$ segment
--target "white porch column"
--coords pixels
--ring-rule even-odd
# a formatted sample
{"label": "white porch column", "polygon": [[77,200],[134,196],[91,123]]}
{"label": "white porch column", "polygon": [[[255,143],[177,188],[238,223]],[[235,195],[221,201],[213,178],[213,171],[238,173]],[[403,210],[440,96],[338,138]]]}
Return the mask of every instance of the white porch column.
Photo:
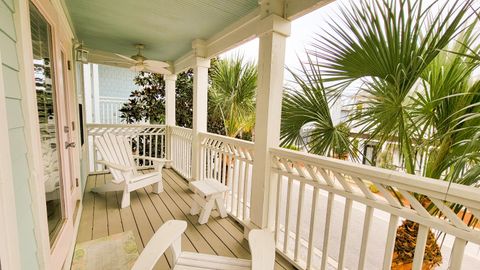
{"label": "white porch column", "polygon": [[[176,89],[175,85],[177,77],[174,73],[171,75],[164,75],[165,85],[165,123],[166,127],[165,132],[166,136],[165,137],[166,140],[165,158],[172,161],[172,150],[171,131],[170,127],[175,126],[176,124],[176,114],[175,107]],[[168,162],[167,167],[171,166]]]}
{"label": "white porch column", "polygon": [[258,76],[258,83],[256,101],[256,113],[254,157],[252,181],[251,208],[251,222],[254,227],[263,228],[269,226],[268,221],[269,208],[275,209],[275,206],[270,206],[269,194],[275,194],[276,190],[270,184],[271,177],[269,148],[279,146],[280,129],[281,109],[283,89],[284,67],[286,40],[290,33],[290,22],[276,15],[272,14],[262,19],[260,26],[259,41]]}
{"label": "white porch column", "polygon": [[165,85],[165,95],[166,99],[165,106],[165,124],[169,126],[174,126],[176,125],[175,104],[176,90],[175,85],[177,77],[175,74],[171,74],[173,75],[164,75]]}
{"label": "white porch column", "polygon": [[210,59],[202,57],[200,56],[205,56],[205,42],[201,40],[195,40],[192,44],[192,46],[195,51],[196,56],[194,61],[193,70],[194,75],[193,80],[193,125],[192,129],[193,133],[192,148],[192,179],[199,179],[200,175],[200,143],[199,132],[207,132],[207,112],[208,90],[208,69],[210,66]]}

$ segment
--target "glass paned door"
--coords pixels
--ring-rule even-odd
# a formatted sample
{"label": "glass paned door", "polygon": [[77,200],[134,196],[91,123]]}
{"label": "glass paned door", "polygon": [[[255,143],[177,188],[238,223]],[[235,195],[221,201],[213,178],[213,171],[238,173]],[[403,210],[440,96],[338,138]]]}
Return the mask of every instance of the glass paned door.
{"label": "glass paned door", "polygon": [[52,246],[60,231],[65,220],[65,214],[62,169],[61,154],[62,148],[60,131],[63,126],[60,121],[57,109],[57,96],[54,75],[55,70],[52,46],[52,36],[51,27],[36,7],[30,3],[30,13],[35,85],[38,113],[38,118],[40,130],[44,182],[49,235]]}

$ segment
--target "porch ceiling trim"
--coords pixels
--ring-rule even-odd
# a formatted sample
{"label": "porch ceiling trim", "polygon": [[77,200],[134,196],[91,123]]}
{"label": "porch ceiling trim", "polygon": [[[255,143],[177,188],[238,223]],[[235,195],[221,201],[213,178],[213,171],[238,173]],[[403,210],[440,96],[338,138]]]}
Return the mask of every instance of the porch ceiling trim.
{"label": "porch ceiling trim", "polygon": [[[196,57],[201,56],[201,57],[210,58],[214,57],[220,54],[257,37],[261,34],[263,26],[260,22],[262,18],[261,11],[261,7],[259,6],[253,11],[206,40],[205,45],[205,55],[197,55],[194,49],[184,55],[176,60],[173,68],[175,73],[179,73],[193,66]],[[289,20],[293,20],[330,3],[336,0],[289,0],[285,5],[285,17]]]}

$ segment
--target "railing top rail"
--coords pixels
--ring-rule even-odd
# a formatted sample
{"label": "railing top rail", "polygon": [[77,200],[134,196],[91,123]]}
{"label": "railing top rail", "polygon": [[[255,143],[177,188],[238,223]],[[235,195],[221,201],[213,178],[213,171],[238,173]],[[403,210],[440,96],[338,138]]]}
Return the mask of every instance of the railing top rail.
{"label": "railing top rail", "polygon": [[150,124],[102,124],[90,123],[86,125],[88,129],[89,128],[149,128],[147,127],[155,128],[159,128],[166,127],[166,125]]}
{"label": "railing top rail", "polygon": [[168,127],[173,129],[180,130],[188,132],[192,132],[192,129],[184,127],[175,126],[171,126],[169,125]]}
{"label": "railing top rail", "polygon": [[208,138],[212,138],[216,140],[232,144],[237,145],[241,147],[249,149],[253,149],[254,145],[254,143],[249,141],[239,139],[211,133],[205,133],[201,132],[199,134],[201,138],[201,139]]}
{"label": "railing top rail", "polygon": [[480,189],[474,187],[453,183],[450,184],[444,181],[424,177],[366,165],[345,161],[292,150],[280,148],[270,148],[270,153],[277,156],[290,159],[308,164],[318,164],[323,168],[332,170],[350,175],[358,176],[376,182],[419,193],[439,199],[461,204],[465,206],[480,209]]}

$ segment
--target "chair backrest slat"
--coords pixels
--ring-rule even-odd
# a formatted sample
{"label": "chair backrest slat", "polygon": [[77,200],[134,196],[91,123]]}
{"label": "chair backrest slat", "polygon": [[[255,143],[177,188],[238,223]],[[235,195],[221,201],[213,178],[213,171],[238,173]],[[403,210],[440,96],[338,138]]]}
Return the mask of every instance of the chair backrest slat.
{"label": "chair backrest slat", "polygon": [[[112,133],[106,133],[102,136],[96,137],[95,144],[102,157],[102,159],[108,162],[129,167],[135,168],[135,165],[132,154],[132,149],[127,137],[123,136],[116,135]],[[125,172],[112,168],[108,168],[112,174],[113,178],[112,182],[120,183],[137,174],[136,168],[129,171]]]}

